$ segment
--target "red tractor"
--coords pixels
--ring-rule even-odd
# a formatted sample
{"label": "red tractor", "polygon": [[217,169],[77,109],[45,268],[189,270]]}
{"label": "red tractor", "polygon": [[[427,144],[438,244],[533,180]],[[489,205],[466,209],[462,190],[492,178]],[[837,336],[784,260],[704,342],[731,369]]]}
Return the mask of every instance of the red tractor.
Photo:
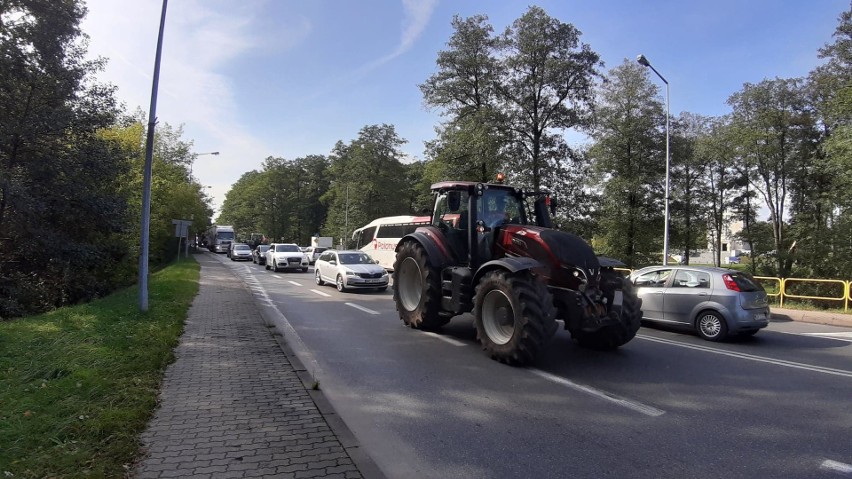
{"label": "red tractor", "polygon": [[[404,237],[398,244],[393,276],[395,301],[401,320],[411,328],[433,330],[442,327],[454,316],[473,311],[478,339],[491,358],[508,364],[521,365],[531,362],[557,329],[556,319],[562,319],[567,330],[580,345],[598,349],[616,348],[630,341],[638,331],[642,314],[633,286],[612,268],[624,265],[616,260],[596,256],[590,246],[579,237],[552,228],[551,215],[555,205],[545,193],[527,192],[502,184],[454,181],[434,184],[432,190],[436,197],[431,223]],[[527,198],[532,200],[531,211],[527,209]]]}

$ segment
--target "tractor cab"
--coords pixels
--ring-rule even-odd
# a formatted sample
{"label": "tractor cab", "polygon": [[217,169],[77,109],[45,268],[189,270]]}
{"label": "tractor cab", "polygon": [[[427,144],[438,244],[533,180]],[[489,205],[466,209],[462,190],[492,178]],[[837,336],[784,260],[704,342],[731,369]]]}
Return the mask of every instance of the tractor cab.
{"label": "tractor cab", "polygon": [[[492,259],[494,243],[498,230],[508,225],[532,225],[546,227],[551,227],[550,208],[554,208],[555,204],[546,194],[525,192],[519,189],[502,184],[466,182],[440,182],[431,187],[436,197],[431,224],[443,233],[452,252],[461,264],[474,268]],[[528,211],[525,199],[537,195],[532,211]]]}

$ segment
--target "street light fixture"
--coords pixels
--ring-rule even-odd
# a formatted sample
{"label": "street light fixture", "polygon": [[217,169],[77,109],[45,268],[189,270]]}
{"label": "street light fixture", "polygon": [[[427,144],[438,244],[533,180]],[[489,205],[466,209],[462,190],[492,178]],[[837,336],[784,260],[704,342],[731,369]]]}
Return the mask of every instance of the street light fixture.
{"label": "street light fixture", "polygon": [[670,190],[670,154],[669,101],[669,83],[650,63],[644,55],[640,54],[636,59],[639,64],[649,68],[665,83],[666,89],[666,153],[665,176],[665,202],[664,225],[663,265],[668,265],[669,247],[669,224],[670,220],[669,213],[669,206],[670,200],[669,196]]}
{"label": "street light fixture", "polygon": [[192,179],[192,172],[195,159],[199,156],[208,155],[214,155],[219,156],[219,151],[215,151],[213,152],[197,153],[193,154],[191,159],[189,173],[190,183]]}

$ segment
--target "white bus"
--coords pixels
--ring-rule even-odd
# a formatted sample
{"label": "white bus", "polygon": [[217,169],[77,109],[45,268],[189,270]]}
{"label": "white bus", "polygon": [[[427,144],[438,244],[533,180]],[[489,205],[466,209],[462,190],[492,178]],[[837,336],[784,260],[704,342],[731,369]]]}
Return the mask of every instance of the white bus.
{"label": "white bus", "polygon": [[360,228],[356,229],[353,233],[352,238],[355,244],[355,248],[368,254],[387,270],[393,270],[396,252],[396,246],[402,237],[415,231],[417,227],[430,224],[430,216],[416,216],[405,215],[379,218]]}

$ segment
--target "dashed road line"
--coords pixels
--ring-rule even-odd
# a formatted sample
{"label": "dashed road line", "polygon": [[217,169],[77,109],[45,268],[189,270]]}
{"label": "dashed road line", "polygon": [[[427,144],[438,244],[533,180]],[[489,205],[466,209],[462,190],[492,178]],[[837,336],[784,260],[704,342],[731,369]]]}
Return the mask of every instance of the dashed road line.
{"label": "dashed road line", "polygon": [[852,465],[831,460],[825,460],[820,464],[820,469],[828,470],[840,473],[847,476],[852,476]]}
{"label": "dashed road line", "polygon": [[843,370],[789,361],[724,350],[703,346],[688,344],[666,339],[637,334],[636,338],[684,348],[732,357],[797,369],[852,378],[852,371]]}
{"label": "dashed road line", "polygon": [[272,276],[275,278],[281,279],[282,277],[278,275],[273,274]]}
{"label": "dashed road line", "polygon": [[573,389],[613,403],[649,416],[656,417],[663,415],[665,411],[638,402],[623,398],[607,392],[571,381],[567,379],[538,369],[530,368],[529,371],[536,375],[545,379]]}
{"label": "dashed road line", "polygon": [[435,338],[456,346],[466,346],[467,344],[457,340],[440,335],[433,332],[426,331],[422,331],[422,334]]}
{"label": "dashed road line", "polygon": [[289,281],[287,282],[293,285],[298,286],[300,287],[303,286],[302,284],[294,281]]}
{"label": "dashed road line", "polygon": [[326,293],[315,289],[311,289],[310,291],[315,293],[321,296],[325,297],[329,297],[332,296]]}
{"label": "dashed road line", "polygon": [[372,310],[354,303],[348,303],[348,302],[343,304],[360,310],[366,312],[370,314],[376,315],[380,314],[379,312]]}

